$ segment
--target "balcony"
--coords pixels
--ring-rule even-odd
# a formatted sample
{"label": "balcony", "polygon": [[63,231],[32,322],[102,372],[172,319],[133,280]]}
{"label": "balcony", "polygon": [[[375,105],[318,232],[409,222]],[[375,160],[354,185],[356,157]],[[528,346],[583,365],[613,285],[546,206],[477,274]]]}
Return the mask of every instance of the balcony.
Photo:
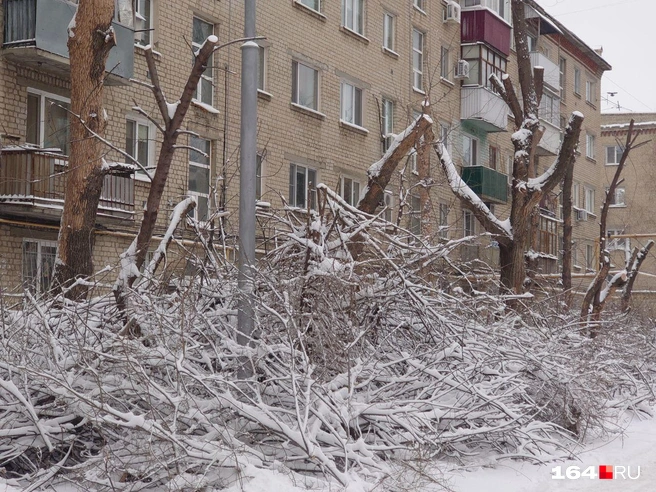
{"label": "balcony", "polygon": [[[7,214],[57,221],[60,217],[64,202],[66,170],[68,164],[66,156],[45,150],[11,147],[3,149],[0,154],[0,212]],[[134,213],[134,180],[129,177],[107,175],[104,180],[98,212],[99,216],[111,217],[132,220]]]}
{"label": "balcony", "polygon": [[551,123],[541,120],[544,133],[536,149],[537,155],[550,155],[552,156],[557,155],[560,148],[561,138],[561,131]]}
{"label": "balcony", "polygon": [[469,121],[474,126],[485,132],[497,132],[506,131],[508,114],[507,105],[500,96],[491,90],[480,86],[464,86],[461,90],[461,120]]}
{"label": "balcony", "polygon": [[507,57],[510,53],[511,28],[509,24],[491,11],[486,8],[477,7],[475,10],[467,10],[463,9],[461,16],[461,43],[464,44],[482,42],[495,49]]}
{"label": "balcony", "polygon": [[[68,37],[67,28],[76,10],[76,5],[64,0],[3,0],[4,22],[3,56],[13,62],[63,78],[68,78],[70,70],[67,43]],[[117,22],[112,23],[116,33],[117,44],[110,52],[106,66],[110,74],[105,81],[109,85],[126,85],[133,74],[134,40],[134,30]]]}
{"label": "balcony", "polygon": [[539,52],[530,52],[531,65],[534,67],[537,66],[542,66],[544,69],[544,83],[550,86],[557,94],[560,90],[560,67],[543,54]]}
{"label": "balcony", "polygon": [[462,168],[462,178],[475,193],[485,202],[491,202],[501,204],[507,203],[508,197],[508,176],[495,170],[484,166],[471,166]]}

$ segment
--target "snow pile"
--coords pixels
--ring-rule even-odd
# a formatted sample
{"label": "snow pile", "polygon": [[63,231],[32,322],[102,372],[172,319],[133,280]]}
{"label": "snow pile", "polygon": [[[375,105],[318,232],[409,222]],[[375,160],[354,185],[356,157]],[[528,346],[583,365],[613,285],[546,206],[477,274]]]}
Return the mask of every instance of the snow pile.
{"label": "snow pile", "polygon": [[[412,464],[426,457],[463,460],[482,455],[543,460],[564,454],[567,440],[604,427],[604,420],[628,408],[644,412],[651,397],[653,347],[650,334],[610,322],[594,341],[586,337],[570,319],[550,313],[503,314],[502,302],[493,296],[457,297],[435,286],[446,284],[439,271],[454,245],[434,246],[394,239],[383,220],[344,206],[325,186],[318,197],[319,211],[307,216],[293,210],[281,217],[267,211],[281,234],[279,246],[264,261],[255,281],[257,335],[249,348],[236,344],[236,273],[220,252],[199,258],[200,275],[166,285],[153,281],[131,293],[130,319],[139,326],[139,339],[120,336],[124,324],[110,295],[79,304],[32,300],[22,312],[3,310],[0,334],[0,467],[15,486],[45,477],[44,484],[73,483],[81,490],[185,490],[218,489],[241,490],[239,483],[252,481],[252,490],[265,489],[265,476],[278,488],[331,486],[336,491],[399,490],[399,468],[418,469]],[[369,246],[360,264],[350,261],[348,242],[356,238]]]}

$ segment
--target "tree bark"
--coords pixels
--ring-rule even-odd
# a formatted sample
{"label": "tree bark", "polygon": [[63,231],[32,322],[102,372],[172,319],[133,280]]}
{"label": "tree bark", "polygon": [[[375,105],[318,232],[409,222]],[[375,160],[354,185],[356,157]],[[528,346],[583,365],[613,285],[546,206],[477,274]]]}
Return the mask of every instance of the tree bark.
{"label": "tree bark", "polygon": [[644,260],[647,256],[655,241],[650,240],[637,254],[633,255],[631,260],[627,266],[628,275],[627,276],[627,282],[624,288],[621,301],[621,309],[623,313],[629,312],[630,308],[633,286],[639,272],[639,270]]}
{"label": "tree bark", "polygon": [[574,167],[572,165],[566,172],[562,187],[563,217],[562,264],[562,286],[565,297],[565,302],[568,308],[571,304],[572,276],[572,238],[573,232],[572,217],[573,203],[572,199],[573,171]]}
{"label": "tree bark", "polygon": [[70,58],[71,90],[71,114],[69,120],[71,140],[65,196],[59,236],[58,255],[54,275],[54,293],[64,291],[66,298],[77,299],[86,298],[89,289],[83,284],[79,283],[68,289],[78,279],[90,276],[93,272],[92,256],[96,215],[101,193],[104,175],[102,153],[102,142],[93,136],[89,130],[102,137],[106,128],[105,112],[102,106],[106,61],[111,48],[116,44],[115,35],[111,25],[114,13],[114,0],[80,0],[75,16],[75,24],[69,28],[68,46]]}

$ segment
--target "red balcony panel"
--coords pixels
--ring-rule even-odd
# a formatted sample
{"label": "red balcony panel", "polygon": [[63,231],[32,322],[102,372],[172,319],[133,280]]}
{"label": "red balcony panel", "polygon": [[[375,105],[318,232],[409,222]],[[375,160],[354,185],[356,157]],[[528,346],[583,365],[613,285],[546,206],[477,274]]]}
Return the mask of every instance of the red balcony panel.
{"label": "red balcony panel", "polygon": [[483,42],[497,50],[507,57],[510,53],[511,29],[509,25],[489,10],[485,9],[477,9],[479,10],[463,11],[461,15],[461,33],[462,43],[468,43]]}

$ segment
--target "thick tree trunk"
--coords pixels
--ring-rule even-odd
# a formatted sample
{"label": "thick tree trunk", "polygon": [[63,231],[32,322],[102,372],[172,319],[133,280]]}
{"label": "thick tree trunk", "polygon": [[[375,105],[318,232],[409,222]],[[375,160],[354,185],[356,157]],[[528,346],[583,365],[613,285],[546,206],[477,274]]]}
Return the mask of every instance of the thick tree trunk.
{"label": "thick tree trunk", "polygon": [[[102,188],[104,173],[102,155],[102,142],[91,134],[89,130],[103,137],[106,125],[105,114],[102,104],[106,61],[110,50],[115,44],[115,37],[111,26],[114,10],[114,0],[80,0],[75,17],[75,24],[69,28],[68,46],[70,57],[71,87],[71,113],[69,118],[71,141],[64,205],[59,236],[58,255],[54,276],[55,293],[74,283],[76,279],[87,277],[93,273],[92,253],[94,240],[94,226]],[[84,298],[87,294],[87,286],[77,285],[65,291],[66,297],[74,299]]]}

